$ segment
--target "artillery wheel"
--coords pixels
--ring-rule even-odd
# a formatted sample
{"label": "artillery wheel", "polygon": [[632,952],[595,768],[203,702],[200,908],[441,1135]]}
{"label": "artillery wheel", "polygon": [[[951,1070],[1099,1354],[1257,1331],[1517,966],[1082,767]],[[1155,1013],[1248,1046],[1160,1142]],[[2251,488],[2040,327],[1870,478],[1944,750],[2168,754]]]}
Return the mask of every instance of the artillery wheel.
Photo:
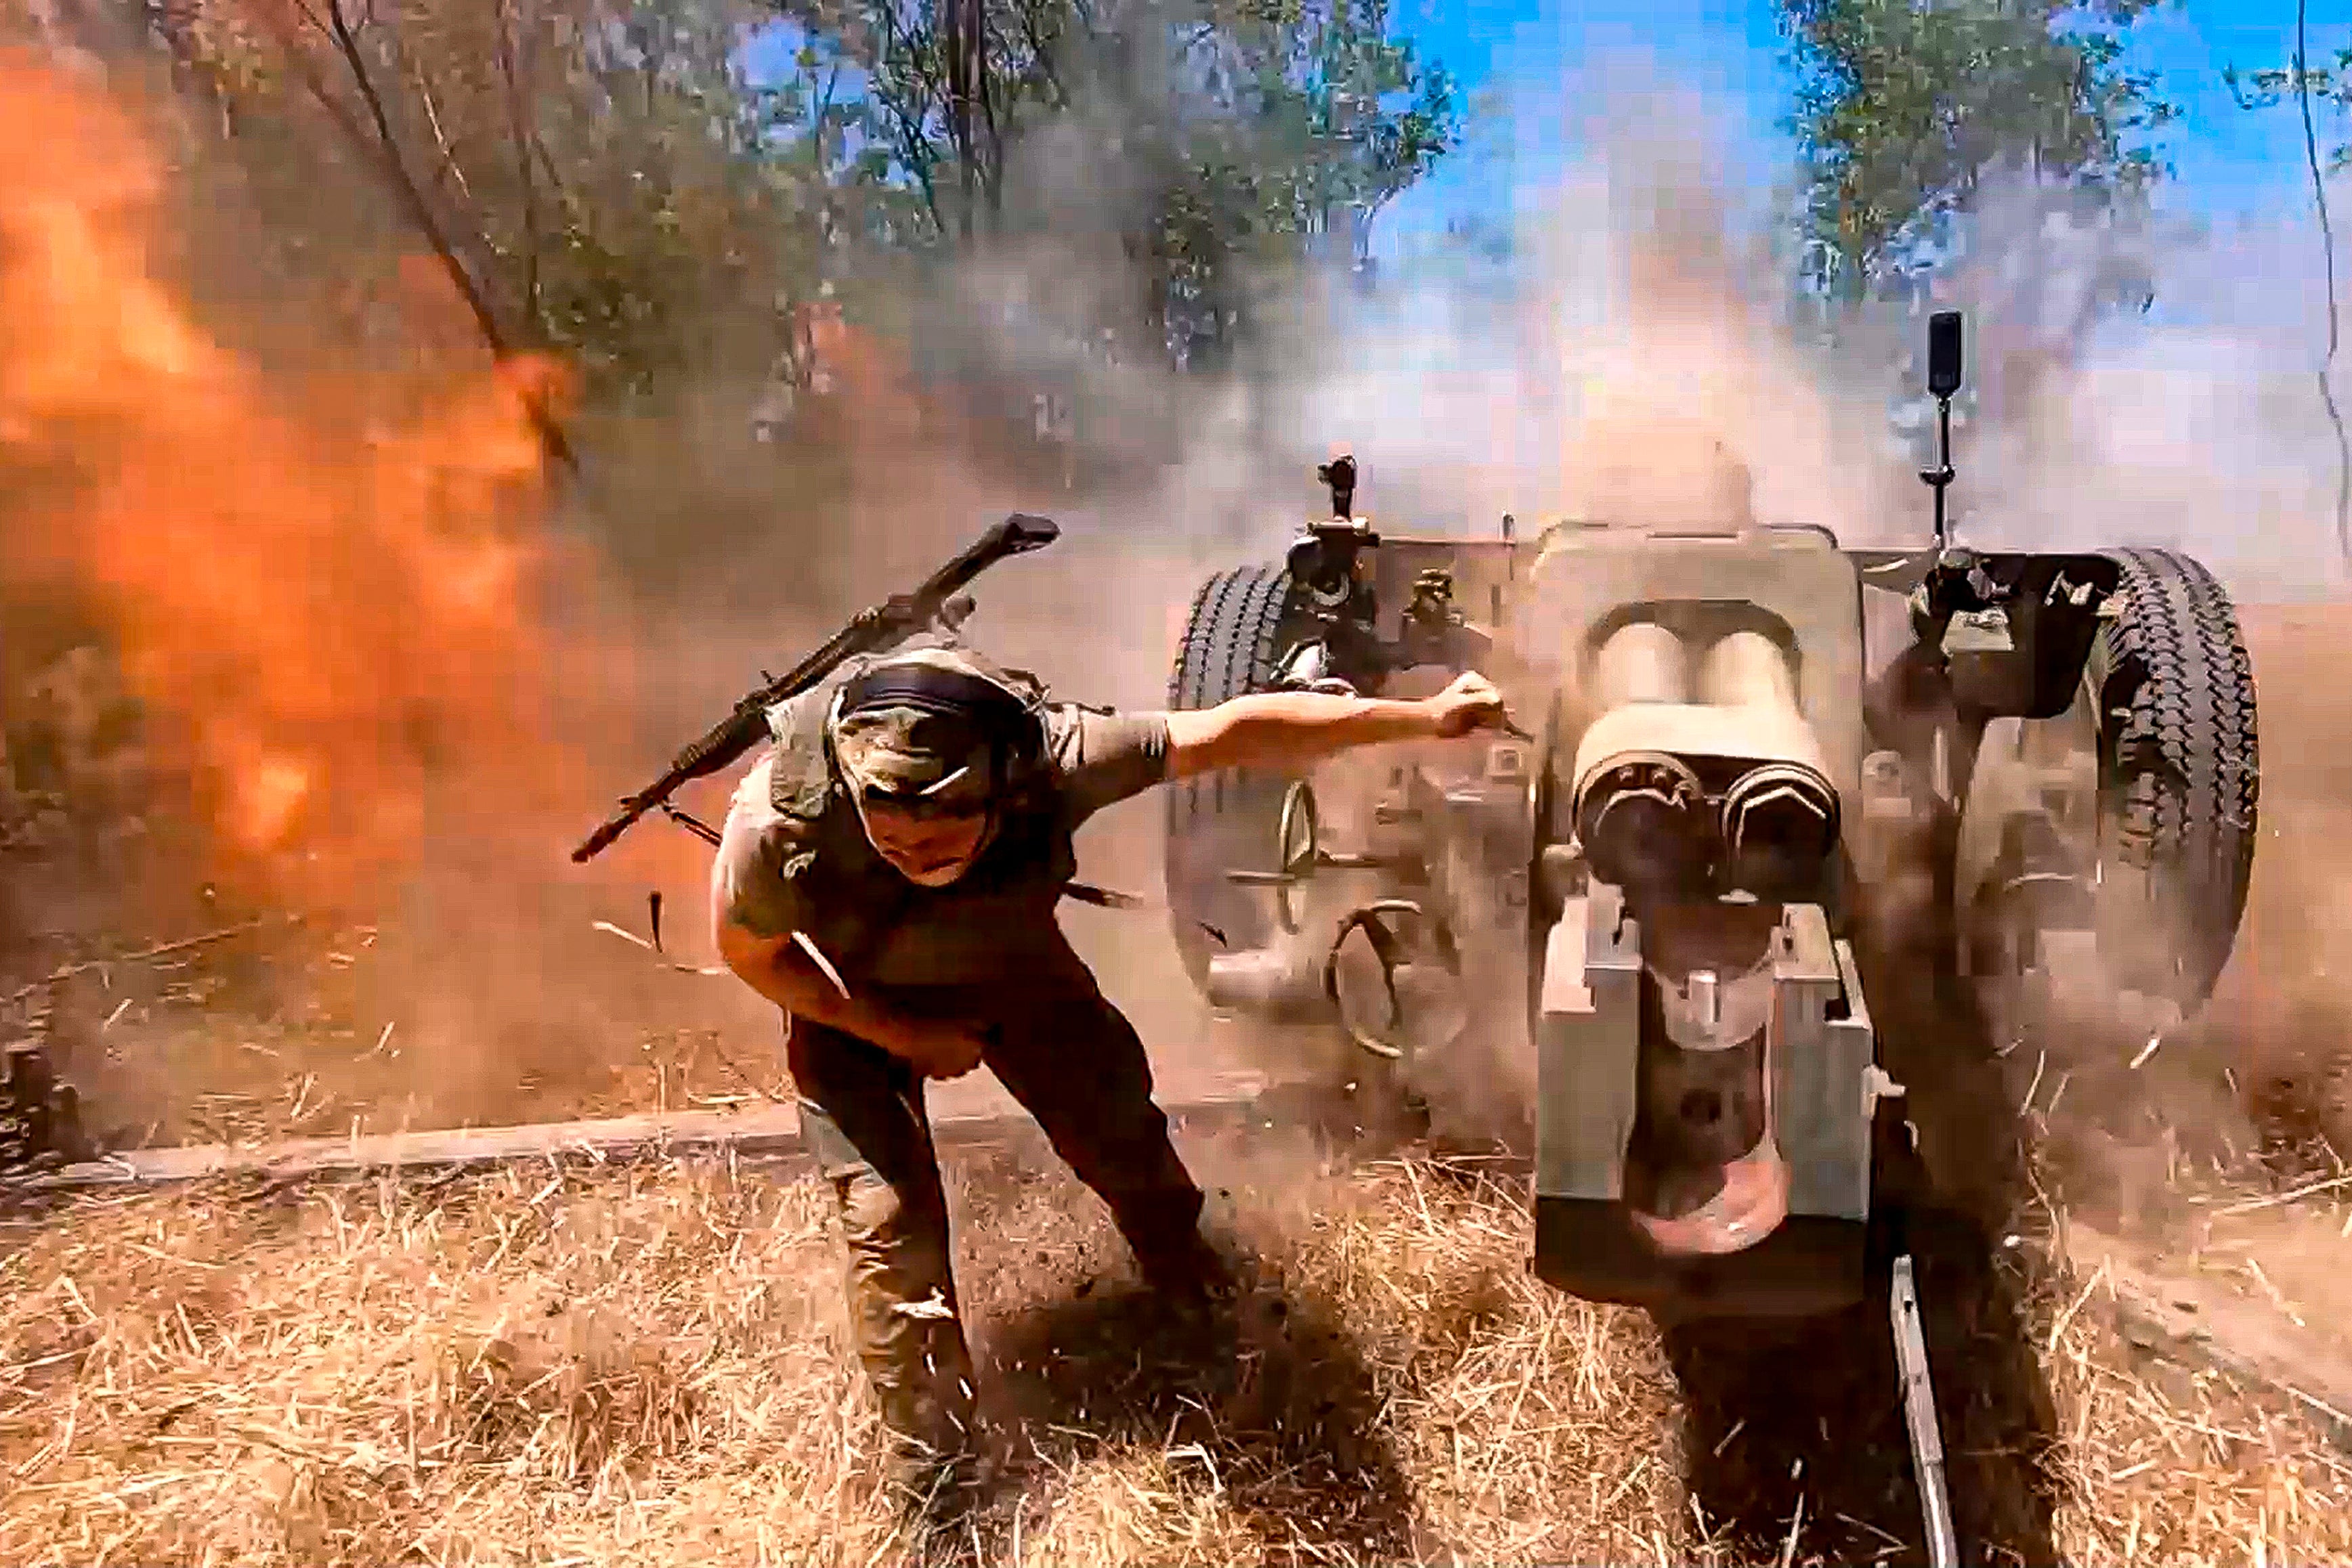
{"label": "artillery wheel", "polygon": [[[1212,953],[1260,946],[1273,936],[1273,914],[1262,891],[1233,884],[1223,874],[1229,870],[1278,872],[1283,845],[1283,807],[1289,781],[1278,775],[1230,770],[1179,782],[1167,790],[1166,890],[1177,948],[1195,987],[1204,986]],[[1171,709],[1203,709],[1241,695],[1271,689],[1283,648],[1282,634],[1291,599],[1291,580],[1281,567],[1255,566],[1231,569],[1209,578],[1193,599],[1170,682],[1169,703]]]}
{"label": "artillery wheel", "polygon": [[[2117,613],[2104,622],[2092,645],[2076,704],[2059,718],[2017,725],[2009,736],[1989,730],[1971,810],[1994,826],[1970,826],[2000,840],[1964,928],[1973,945],[1969,971],[2003,987],[2030,977],[2110,1009],[2122,992],[2138,993],[2190,1014],[2209,997],[2233,946],[2247,899],[2257,831],[2259,766],[2255,691],[2249,655],[2230,598],[2210,573],[2192,559],[2159,549],[2110,551],[2121,569]],[[2084,928],[2096,941],[2056,975],[2050,943],[2037,960],[2021,939],[2033,925]],[[2072,886],[2076,911],[2056,922],[2036,903],[2037,888]],[[2037,793],[2055,851],[2035,855],[2027,841],[2043,831],[2021,806]],[[2042,880],[2037,872],[2056,862],[2066,874]]]}
{"label": "artillery wheel", "polygon": [[2110,931],[2126,933],[2153,920],[2171,937],[2168,951],[2139,956],[2140,988],[2167,993],[2186,1010],[2209,996],[2232,948],[2247,900],[2257,833],[2259,765],[2256,696],[2251,662],[2232,605],[2221,587],[2200,563],[2170,551],[2118,551],[2127,607],[2095,643],[2085,681],[2101,694],[2101,861],[2144,870],[2147,886],[2123,885],[2102,911],[2103,949]]}

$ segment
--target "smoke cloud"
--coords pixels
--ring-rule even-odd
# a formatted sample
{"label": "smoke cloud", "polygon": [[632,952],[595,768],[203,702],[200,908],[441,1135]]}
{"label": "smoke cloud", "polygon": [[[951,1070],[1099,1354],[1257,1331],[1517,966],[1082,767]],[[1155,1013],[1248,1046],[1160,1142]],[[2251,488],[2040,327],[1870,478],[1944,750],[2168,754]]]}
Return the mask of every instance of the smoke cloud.
{"label": "smoke cloud", "polygon": [[[1205,571],[1271,558],[1322,502],[1310,465],[1345,446],[1364,464],[1360,506],[1384,529],[1492,534],[1509,512],[1524,536],[1557,514],[1685,521],[1732,513],[1830,526],[1852,545],[1924,541],[1928,506],[1896,413],[1920,321],[1881,321],[1826,351],[1790,308],[1783,254],[1718,101],[1645,63],[1615,57],[1511,110],[1578,154],[1521,203],[1507,259],[1468,246],[1383,274],[1370,289],[1321,272],[1260,279],[1272,338],[1237,376],[1171,377],[1150,352],[1078,329],[1141,289],[1118,246],[1118,220],[1142,194],[1097,116],[1029,147],[1006,179],[1010,237],[944,277],[910,339],[849,330],[835,337],[836,463],[818,479],[750,439],[750,387],[696,387],[660,417],[616,420],[588,434],[589,484],[563,502],[548,495],[512,391],[481,367],[379,382],[327,364],[264,372],[154,273],[169,179],[129,120],[24,59],[0,83],[15,146],[72,149],[13,183],[0,274],[15,327],[0,375],[0,432],[14,465],[65,455],[42,485],[12,491],[9,563],[68,578],[120,626],[135,683],[203,779],[219,852],[400,919],[373,1001],[482,1073],[460,1115],[498,1103],[505,1040],[556,1075],[639,1028],[710,1026],[752,1055],[772,1048],[773,1016],[727,982],[660,975],[590,922],[643,925],[644,891],[666,891],[674,956],[702,963],[700,846],[656,821],[583,873],[564,855],[606,804],[770,670],[1016,507],[1059,517],[1064,542],[984,581],[973,634],[1077,699],[1143,706],[1161,700],[1180,616]],[[2310,383],[2317,255],[2292,223],[2223,235],[2056,227],[2026,193],[1988,205],[1950,300],[1969,308],[1979,412],[1958,438],[1960,537],[1990,545],[2179,545],[2255,601],[2335,584],[2333,448]],[[1073,456],[1125,477],[1084,494],[1050,463],[1012,474],[975,461],[935,371],[967,363],[1047,387],[1044,421],[1070,420]],[[1152,916],[1075,911],[1069,924],[1156,1040],[1197,1039],[1202,1019]],[[1091,879],[1149,890],[1158,880],[1160,811],[1143,801],[1108,812],[1082,845]],[[2137,267],[2156,277],[2159,311],[2086,316],[2082,305]],[[724,808],[718,783],[686,801],[708,816]]]}

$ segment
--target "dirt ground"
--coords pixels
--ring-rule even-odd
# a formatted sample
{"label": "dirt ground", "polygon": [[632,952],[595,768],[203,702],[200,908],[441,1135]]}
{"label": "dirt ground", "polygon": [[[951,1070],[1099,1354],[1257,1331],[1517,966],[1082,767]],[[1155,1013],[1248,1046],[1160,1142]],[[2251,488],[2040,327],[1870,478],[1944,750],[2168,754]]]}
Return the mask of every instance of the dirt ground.
{"label": "dirt ground", "polygon": [[[906,1560],[863,1479],[873,1417],[846,1354],[826,1193],[788,1170],[681,1165],[617,1170],[530,1168],[437,1182],[95,1197],[0,1219],[0,1562],[49,1563],[875,1563]],[[1778,1333],[1660,1330],[1643,1314],[1559,1298],[1528,1279],[1522,1172],[1412,1154],[1344,1166],[1300,1137],[1192,1145],[1195,1166],[1229,1193],[1273,1272],[1233,1320],[1189,1337],[1138,1291],[1100,1209],[1034,1149],[982,1155],[950,1175],[1001,1475],[969,1552],[1009,1563],[1819,1563],[1920,1559],[1918,1519],[1884,1322],[1866,1311]],[[2248,612],[2263,707],[2263,839],[2245,936],[2212,1008],[2140,1061],[2136,1043],[2085,1039],[2063,1057],[1923,1060],[1952,1019],[1879,1007],[1899,1077],[1946,1091],[1913,1103],[1932,1137],[1974,1152],[1947,1222],[1918,1239],[1958,1520],[1974,1563],[2312,1563],[2352,1560],[2352,1436],[2292,1397],[2149,1340],[2086,1235],[2317,1367],[2348,1351],[2343,1265],[2352,1255],[2346,1030],[2330,976],[2352,971],[2342,862],[2352,779],[2326,675],[2352,614],[2336,608]],[[457,1061],[383,1027],[396,931],[283,928],[89,970],[46,988],[95,1103],[162,1142],[739,1103],[784,1087],[719,979],[673,973],[582,917],[578,938],[637,976],[605,1036],[522,1030]],[[1082,912],[1073,925],[1168,1065],[1167,1090],[1247,1055],[1205,1027],[1148,918]],[[1150,822],[1090,850],[1104,881],[1148,886]]]}
{"label": "dirt ground", "polygon": [[[13,1479],[0,1509],[0,1558],[14,1563],[864,1563],[906,1560],[861,1479],[872,1419],[844,1350],[827,1197],[817,1184],[742,1169],[673,1167],[578,1176],[527,1169],[446,1184],[90,1201],[14,1234],[0,1305],[0,1458]],[[1192,1152],[1234,1194],[1276,1271],[1234,1322],[1190,1338],[1131,1286],[1107,1227],[1065,1176],[1016,1155],[956,1172],[955,1203],[1002,1470],[976,1556],[1013,1563],[1841,1563],[1917,1559],[1917,1528],[1894,1387],[1867,1317],[1822,1326],[1780,1346],[1666,1338],[1642,1314],[1561,1299],[1528,1281],[1516,1184],[1426,1159],[1338,1173],[1296,1146]],[[1990,1279],[1929,1276],[1957,1502],[1978,1563],[2343,1561],[2352,1549],[2345,1462],[2280,1408],[2147,1358],[2033,1245],[2000,1250]]]}
{"label": "dirt ground", "polygon": [[2352,617],[2341,605],[2250,610],[2244,616],[2258,685],[2263,770],[2261,834],[2247,915],[2231,962],[2204,1011],[2146,1052],[2147,1040],[2096,1041],[2086,1061],[2028,1061],[2021,1051],[2003,1062],[2021,1107],[2037,1066],[2042,1068],[2035,1130],[2053,1189],[2084,1221],[2106,1227],[2197,1276],[2230,1281],[2232,1292],[2296,1321],[2336,1354],[2352,1355],[2352,1302],[2344,1266],[2352,1260],[2352,1011],[2341,985],[2352,969],[2352,730],[2335,680]]}

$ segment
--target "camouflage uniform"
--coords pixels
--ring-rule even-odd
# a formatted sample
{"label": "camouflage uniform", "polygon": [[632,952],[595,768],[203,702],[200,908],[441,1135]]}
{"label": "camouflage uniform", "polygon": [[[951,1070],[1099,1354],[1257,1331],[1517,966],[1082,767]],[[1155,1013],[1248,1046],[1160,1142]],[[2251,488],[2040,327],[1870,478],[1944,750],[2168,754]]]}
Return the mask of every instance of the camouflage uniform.
{"label": "camouflage uniform", "polygon": [[[731,919],[761,936],[804,934],[824,956],[851,994],[883,1000],[910,1014],[961,1020],[991,1031],[982,1061],[1044,1129],[1055,1151],[1107,1205],[1149,1280],[1181,1286],[1217,1266],[1198,1228],[1203,1197],[1173,1151],[1139,1038],[1066,940],[1055,909],[1076,869],[1072,833],[1094,811],[1154,786],[1166,778],[1168,740],[1164,714],[1119,715],[1035,700],[1043,735],[1032,768],[1000,798],[998,830],[968,872],[948,887],[922,888],[901,876],[872,849],[845,785],[825,722],[836,690],[854,670],[773,712],[777,746],[751,769],[735,796],[713,871],[719,899]],[[924,1107],[924,1080],[907,1063],[866,1040],[797,1017],[789,1021],[788,1056],[806,1135],[835,1192],[847,1243],[852,1327],[893,1441],[891,1469],[904,1485],[935,1483],[940,1460],[967,1455],[972,1412],[971,1366],[957,1310],[945,1201]],[[939,661],[1019,683],[969,653],[932,644],[891,657]]]}

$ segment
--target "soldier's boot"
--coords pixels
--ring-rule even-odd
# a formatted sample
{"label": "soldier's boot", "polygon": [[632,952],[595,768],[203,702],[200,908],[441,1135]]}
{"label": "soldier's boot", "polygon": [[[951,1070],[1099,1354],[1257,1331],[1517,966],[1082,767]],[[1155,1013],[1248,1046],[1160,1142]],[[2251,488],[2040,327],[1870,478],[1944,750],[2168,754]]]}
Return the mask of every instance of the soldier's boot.
{"label": "soldier's boot", "polygon": [[883,1423],[882,1484],[891,1506],[919,1537],[953,1532],[977,1503],[979,1491],[978,1450],[968,1374],[949,1370],[943,1378],[934,1360],[916,1368],[892,1369],[877,1381]]}
{"label": "soldier's boot", "polygon": [[909,1198],[869,1171],[859,1171],[841,1182],[842,1211],[848,1247],[851,1309],[860,1359],[878,1403],[884,1430],[881,1466],[885,1486],[911,1521],[947,1521],[956,1518],[972,1501],[979,1449],[972,1366],[954,1299],[944,1207],[927,1192]]}
{"label": "soldier's boot", "polygon": [[1147,1286],[1181,1309],[1198,1309],[1231,1302],[1246,1291],[1258,1271],[1257,1260],[1240,1234],[1224,1203],[1212,1197],[1202,1200],[1197,1218],[1181,1226],[1168,1222],[1123,1228]]}

